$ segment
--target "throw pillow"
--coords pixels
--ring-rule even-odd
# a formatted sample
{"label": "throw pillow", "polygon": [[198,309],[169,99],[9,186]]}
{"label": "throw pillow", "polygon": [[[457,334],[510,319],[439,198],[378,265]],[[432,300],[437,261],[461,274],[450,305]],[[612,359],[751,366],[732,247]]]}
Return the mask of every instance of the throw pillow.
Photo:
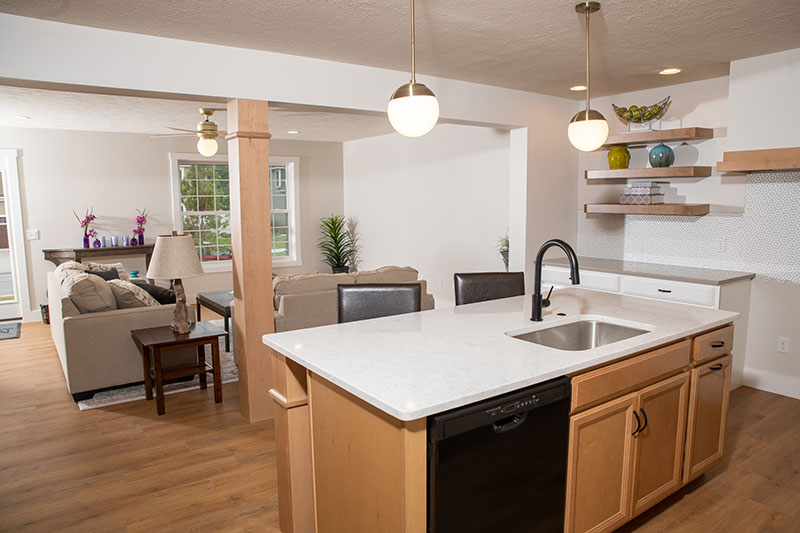
{"label": "throw pillow", "polygon": [[106,282],[110,288],[116,301],[117,306],[121,309],[143,307],[153,307],[161,305],[157,300],[148,294],[145,290],[133,283],[118,279]]}
{"label": "throw pillow", "polygon": [[86,272],[89,274],[94,275],[99,277],[105,281],[107,281],[115,279],[119,279],[119,275],[118,270],[115,269],[111,270],[104,270],[96,271],[90,270]]}
{"label": "throw pillow", "polygon": [[62,287],[67,295],[81,313],[89,313],[107,311],[117,309],[117,304],[113,293],[107,283],[97,276],[94,276],[84,272],[69,276],[62,282]]}
{"label": "throw pillow", "polygon": [[100,271],[115,270],[118,272],[118,276],[120,280],[129,281],[129,276],[122,263],[106,264],[91,262],[87,263],[88,270],[95,271]]}
{"label": "throw pillow", "polygon": [[75,261],[67,261],[57,266],[54,272],[56,279],[63,284],[64,280],[68,277],[75,274],[87,271],[89,269],[84,265]]}
{"label": "throw pillow", "polygon": [[157,300],[162,305],[172,304],[176,303],[176,299],[174,290],[142,281],[132,281],[139,287],[140,287]]}

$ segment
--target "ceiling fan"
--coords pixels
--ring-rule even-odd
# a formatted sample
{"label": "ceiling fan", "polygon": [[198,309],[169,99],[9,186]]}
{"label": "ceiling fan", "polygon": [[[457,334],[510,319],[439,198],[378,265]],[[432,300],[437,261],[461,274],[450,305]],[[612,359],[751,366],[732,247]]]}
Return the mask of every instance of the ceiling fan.
{"label": "ceiling fan", "polygon": [[195,131],[181,128],[169,127],[168,129],[186,133],[164,134],[160,134],[152,135],[152,137],[163,137],[198,136],[197,149],[200,154],[206,157],[210,157],[216,154],[218,149],[217,136],[224,135],[228,132],[218,130],[218,125],[208,119],[217,111],[227,111],[223,108],[199,108],[199,112],[203,115],[203,120],[197,124]]}

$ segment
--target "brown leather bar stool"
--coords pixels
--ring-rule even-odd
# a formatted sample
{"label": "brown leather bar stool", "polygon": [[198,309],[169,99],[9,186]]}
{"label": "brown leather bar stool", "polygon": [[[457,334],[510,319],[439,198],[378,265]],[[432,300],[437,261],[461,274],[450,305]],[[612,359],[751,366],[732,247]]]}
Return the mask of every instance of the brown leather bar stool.
{"label": "brown leather bar stool", "polygon": [[338,284],[338,322],[340,323],[421,311],[421,285],[417,283],[402,284]]}
{"label": "brown leather bar stool", "polygon": [[524,272],[482,272],[480,273],[454,273],[455,301],[457,306],[466,304],[525,295]]}

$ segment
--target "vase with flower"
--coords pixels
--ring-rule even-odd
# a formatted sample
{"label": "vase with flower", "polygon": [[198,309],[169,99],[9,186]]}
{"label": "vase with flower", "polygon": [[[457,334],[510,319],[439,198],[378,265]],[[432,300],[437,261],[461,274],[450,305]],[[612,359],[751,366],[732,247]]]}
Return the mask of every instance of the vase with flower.
{"label": "vase with flower", "polygon": [[144,235],[145,229],[144,227],[147,221],[148,209],[140,210],[137,209],[138,214],[135,220],[136,226],[133,230],[134,235],[131,241],[131,245],[144,245]]}
{"label": "vase with flower", "polygon": [[90,228],[91,223],[97,218],[93,213],[93,208],[86,210],[84,218],[82,220],[73,209],[73,213],[75,216],[84,232],[83,239],[83,248],[90,248],[91,240],[97,237],[97,232],[93,229]]}

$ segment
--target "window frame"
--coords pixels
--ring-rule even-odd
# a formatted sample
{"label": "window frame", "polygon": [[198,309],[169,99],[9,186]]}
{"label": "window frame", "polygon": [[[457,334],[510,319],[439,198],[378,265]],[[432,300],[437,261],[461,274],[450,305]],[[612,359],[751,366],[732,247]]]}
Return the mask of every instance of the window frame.
{"label": "window frame", "polygon": [[[299,193],[297,195],[299,174],[299,157],[270,156],[270,165],[277,164],[285,164],[287,180],[287,206],[291,206],[289,210],[289,238],[290,248],[294,253],[289,256],[273,258],[272,262],[273,268],[302,266],[300,231],[298,226],[299,222]],[[229,165],[227,154],[216,154],[210,157],[205,157],[195,153],[186,153],[173,152],[169,154],[171,174],[172,206],[173,227],[183,233],[183,214],[181,210],[180,175],[180,164],[224,164]],[[232,260],[200,262],[205,273],[226,272],[232,271]],[[269,183],[269,175],[266,182]],[[268,214],[272,213],[272,208]]]}

